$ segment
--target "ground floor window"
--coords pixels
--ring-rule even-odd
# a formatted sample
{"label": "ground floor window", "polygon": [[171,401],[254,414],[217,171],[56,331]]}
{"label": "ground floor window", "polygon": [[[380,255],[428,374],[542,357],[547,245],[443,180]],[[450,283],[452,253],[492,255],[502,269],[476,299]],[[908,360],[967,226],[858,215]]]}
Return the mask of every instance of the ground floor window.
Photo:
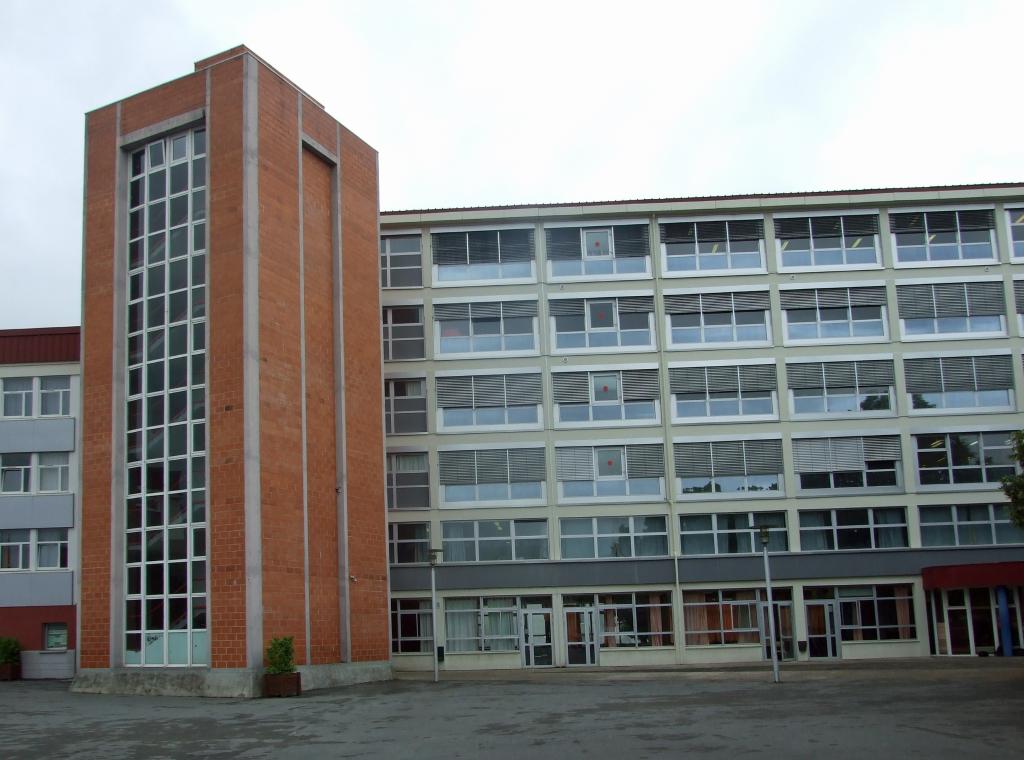
{"label": "ground floor window", "polygon": [[805,600],[832,600],[837,602],[839,611],[841,640],[847,642],[914,639],[917,635],[913,607],[913,588],[911,584],[881,584],[872,586],[810,587],[804,589]]}
{"label": "ground floor window", "polygon": [[1011,586],[999,588],[936,589],[928,592],[929,623],[931,635],[931,653],[942,655],[967,655],[994,654],[1002,651],[1003,627],[1001,596],[1005,598],[1005,609],[1010,632],[1010,644],[1015,650],[1024,646],[1024,625],[1021,610],[1024,599],[1024,588]]}
{"label": "ground floor window", "polygon": [[432,645],[432,616],[430,599],[400,599],[392,598],[391,603],[391,652],[396,653],[430,653]]}
{"label": "ground floor window", "polygon": [[46,623],[44,626],[44,645],[46,650],[66,650],[68,647],[68,628],[66,623]]}
{"label": "ground floor window", "polygon": [[468,597],[445,599],[445,618],[447,637],[447,649],[452,652],[493,651],[514,651],[518,649],[519,638],[517,622],[517,597]]}

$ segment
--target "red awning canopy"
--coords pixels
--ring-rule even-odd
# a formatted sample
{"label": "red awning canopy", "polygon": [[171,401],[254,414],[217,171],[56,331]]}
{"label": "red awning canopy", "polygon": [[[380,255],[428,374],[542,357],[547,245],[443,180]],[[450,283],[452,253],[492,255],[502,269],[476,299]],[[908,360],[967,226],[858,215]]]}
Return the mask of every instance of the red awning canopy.
{"label": "red awning canopy", "polygon": [[938,566],[922,568],[924,590],[960,588],[972,588],[1002,586],[1024,586],[1024,562],[1004,562],[996,563]]}

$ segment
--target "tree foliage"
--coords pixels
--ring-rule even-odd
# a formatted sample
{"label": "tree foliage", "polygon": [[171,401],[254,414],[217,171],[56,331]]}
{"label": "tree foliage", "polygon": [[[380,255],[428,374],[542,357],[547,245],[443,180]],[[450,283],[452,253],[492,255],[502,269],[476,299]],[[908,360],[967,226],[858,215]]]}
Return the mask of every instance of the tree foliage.
{"label": "tree foliage", "polygon": [[1015,475],[1002,478],[1002,489],[1010,502],[1010,518],[1018,526],[1024,528],[1024,431],[1016,431],[1011,435],[1013,455],[1020,471]]}

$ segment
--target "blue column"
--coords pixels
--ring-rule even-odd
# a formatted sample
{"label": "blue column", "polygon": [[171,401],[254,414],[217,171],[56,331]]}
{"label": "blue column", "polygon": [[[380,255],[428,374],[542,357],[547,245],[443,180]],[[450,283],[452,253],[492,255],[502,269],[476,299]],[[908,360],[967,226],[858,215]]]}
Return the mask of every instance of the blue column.
{"label": "blue column", "polygon": [[1015,643],[1012,638],[1012,632],[1009,614],[1009,609],[1007,587],[1003,586],[998,586],[996,590],[998,610],[998,617],[1001,649],[1003,656],[1012,656]]}

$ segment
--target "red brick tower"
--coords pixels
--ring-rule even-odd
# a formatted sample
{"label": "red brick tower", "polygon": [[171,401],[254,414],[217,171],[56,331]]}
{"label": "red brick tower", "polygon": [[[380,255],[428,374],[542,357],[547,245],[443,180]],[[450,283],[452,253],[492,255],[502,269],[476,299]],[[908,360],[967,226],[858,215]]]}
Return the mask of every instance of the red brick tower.
{"label": "red brick tower", "polygon": [[265,645],[275,636],[293,636],[306,687],[387,677],[389,669],[378,286],[377,154],[301,90],[243,46],[196,63],[194,73],[87,114],[84,253],[80,667],[76,689],[257,695]]}

